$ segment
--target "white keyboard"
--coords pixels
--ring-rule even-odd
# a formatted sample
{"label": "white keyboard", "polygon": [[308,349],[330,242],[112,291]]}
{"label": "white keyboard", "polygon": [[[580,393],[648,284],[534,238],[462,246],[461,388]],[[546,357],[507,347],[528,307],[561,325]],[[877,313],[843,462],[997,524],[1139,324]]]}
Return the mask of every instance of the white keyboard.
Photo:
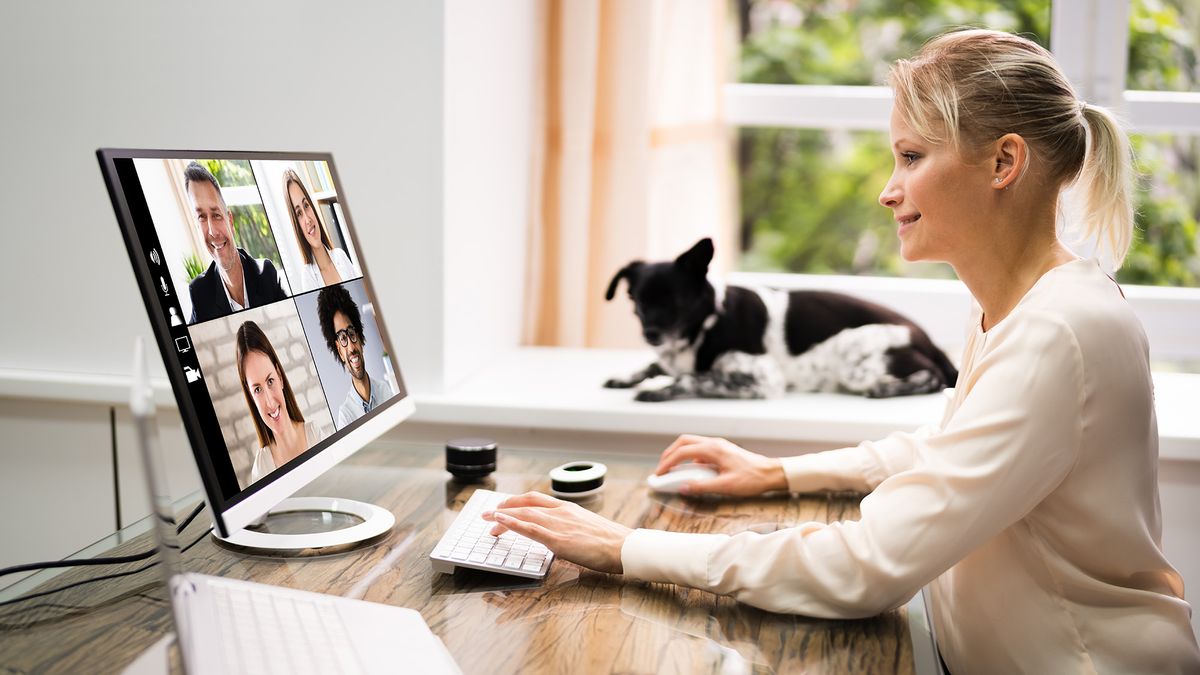
{"label": "white keyboard", "polygon": [[363,673],[343,621],[333,601],[314,594],[298,596],[266,586],[210,580],[207,584],[219,623],[222,662],[227,673]]}
{"label": "white keyboard", "polygon": [[481,513],[492,509],[511,495],[487,490],[477,489],[467,502],[448,530],[429,555],[434,571],[442,573],[453,573],[455,567],[464,567],[536,579],[544,579],[554,555],[545,546],[508,530],[496,538],[488,534],[495,524],[481,519]]}

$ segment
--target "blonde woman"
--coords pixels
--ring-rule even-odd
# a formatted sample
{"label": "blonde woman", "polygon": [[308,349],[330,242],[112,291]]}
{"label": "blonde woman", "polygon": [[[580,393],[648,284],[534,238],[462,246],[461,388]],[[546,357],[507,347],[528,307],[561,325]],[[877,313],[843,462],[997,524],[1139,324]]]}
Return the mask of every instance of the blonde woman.
{"label": "blonde woman", "polygon": [[971,30],[945,34],[890,70],[895,99],[891,128],[895,169],[879,200],[894,213],[904,258],[949,263],[977,301],[954,397],[938,426],[845,449],[779,460],[763,457],[720,439],[683,435],[662,453],[657,473],[688,460],[716,465],[717,477],[690,485],[691,492],[749,496],[769,491],[856,490],[866,492],[859,521],[805,525],[769,534],[708,535],[628,529],[572,504],[534,493],[508,499],[493,513],[494,534],[508,528],[545,544],[565,559],[608,572],[711,590],[769,610],[832,618],[865,617],[899,607],[928,584],[940,653],[953,673],[1198,673],[1200,659],[1180,576],[1163,556],[1157,485],[1158,441],[1146,336],[1118,286],[1095,260],[1078,258],[1055,234],[1060,193],[1070,185],[1083,201],[1075,221],[1119,266],[1133,238],[1129,141],[1108,111],[1079,100],[1049,52],[1023,38],[991,31]]}
{"label": "blonde woman", "polygon": [[289,213],[299,247],[305,262],[301,275],[302,290],[307,291],[361,277],[361,273],[342,249],[333,247],[330,237],[309,192],[297,173],[290,168],[283,173],[284,204]]}

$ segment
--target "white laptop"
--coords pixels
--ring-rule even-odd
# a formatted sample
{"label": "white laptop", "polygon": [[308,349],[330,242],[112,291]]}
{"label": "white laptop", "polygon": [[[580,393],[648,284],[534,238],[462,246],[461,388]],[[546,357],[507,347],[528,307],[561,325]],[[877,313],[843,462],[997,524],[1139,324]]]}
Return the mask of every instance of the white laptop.
{"label": "white laptop", "polygon": [[[172,505],[160,461],[153,399],[145,372],[143,348],[140,338],[135,347],[134,385],[131,400],[151,503],[155,516],[155,533],[164,580],[168,590],[181,660],[188,675],[251,673],[394,673],[398,672],[462,674],[441,641],[431,632],[417,610],[182,571]],[[165,639],[133,662],[125,673],[166,673],[169,640]]]}

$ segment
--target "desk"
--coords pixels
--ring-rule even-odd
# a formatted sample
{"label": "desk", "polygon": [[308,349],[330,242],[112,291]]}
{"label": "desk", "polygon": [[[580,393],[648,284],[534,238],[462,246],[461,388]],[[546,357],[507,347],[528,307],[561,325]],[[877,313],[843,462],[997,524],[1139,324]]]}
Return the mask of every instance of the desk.
{"label": "desk", "polygon": [[[433,574],[427,555],[476,486],[457,483],[444,471],[440,447],[384,441],[369,446],[303,490],[300,494],[339,496],[371,502],[393,511],[398,521],[393,531],[365,548],[317,557],[268,558],[231,551],[205,537],[206,513],[185,529],[181,542],[199,541],[182,557],[186,570],[417,608],[466,673],[658,673],[925,672],[931,663],[928,625],[919,595],[907,607],[868,620],[830,621],[770,613],[706,592],[666,584],[631,582],[557,560],[543,583],[467,570],[451,575]],[[0,608],[0,670],[7,672],[117,672],[172,627],[157,567]],[[829,521],[857,517],[857,499],[843,496],[701,501],[651,495],[642,483],[656,461],[646,456],[589,454],[586,458],[605,462],[610,469],[604,493],[587,506],[628,526],[699,532],[769,531],[809,520]],[[501,447],[497,471],[482,486],[511,493],[548,488],[547,470],[579,454],[523,451]],[[79,568],[54,577],[44,572],[0,592],[0,603],[39,587],[54,588],[103,574],[135,570],[147,563],[134,563],[111,568]],[[152,546],[145,520],[83,551],[84,556],[128,554]]]}

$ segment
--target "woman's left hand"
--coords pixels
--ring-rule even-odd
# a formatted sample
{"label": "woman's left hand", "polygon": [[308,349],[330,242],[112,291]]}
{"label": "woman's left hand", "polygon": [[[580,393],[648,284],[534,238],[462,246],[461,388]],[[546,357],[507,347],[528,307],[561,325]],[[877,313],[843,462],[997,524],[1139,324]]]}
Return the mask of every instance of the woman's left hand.
{"label": "woman's left hand", "polygon": [[592,512],[572,502],[565,501],[537,492],[530,492],[503,500],[494,511],[485,512],[482,517],[497,524],[489,533],[495,537],[508,529],[544,545],[558,557],[598,571],[613,573],[622,573],[621,550],[625,539],[632,530]]}

